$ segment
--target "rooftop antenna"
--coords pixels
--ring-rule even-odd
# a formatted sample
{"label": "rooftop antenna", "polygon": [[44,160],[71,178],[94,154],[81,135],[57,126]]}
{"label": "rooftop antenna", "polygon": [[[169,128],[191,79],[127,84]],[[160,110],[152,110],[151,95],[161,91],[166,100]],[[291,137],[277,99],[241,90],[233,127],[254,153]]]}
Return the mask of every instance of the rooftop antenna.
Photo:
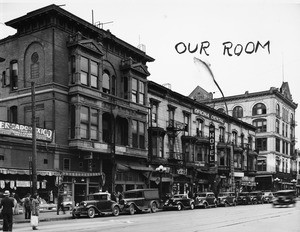
{"label": "rooftop antenna", "polygon": [[94,25],[94,14],[92,9],[92,25]]}

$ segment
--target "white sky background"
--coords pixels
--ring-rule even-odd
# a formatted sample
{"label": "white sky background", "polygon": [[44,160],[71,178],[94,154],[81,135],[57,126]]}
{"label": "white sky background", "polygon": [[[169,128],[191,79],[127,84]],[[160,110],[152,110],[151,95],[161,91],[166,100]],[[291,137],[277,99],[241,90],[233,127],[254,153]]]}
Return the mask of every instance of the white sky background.
{"label": "white sky background", "polygon": [[[210,0],[109,0],[59,0],[55,1],[41,0],[0,0],[0,39],[15,33],[15,30],[4,26],[5,22],[24,15],[29,12],[51,4],[61,5],[66,4],[62,8],[91,23],[93,9],[94,21],[104,23],[113,21],[113,23],[104,24],[103,29],[108,29],[116,36],[130,44],[136,46],[140,43],[146,45],[146,53],[156,60],[148,65],[151,75],[149,79],[160,84],[171,83],[172,90],[188,96],[194,89],[198,85],[210,92],[216,92],[214,97],[221,97],[220,93],[215,85],[208,81],[195,65],[193,59],[195,57],[205,60],[211,64],[211,68],[225,96],[242,94],[246,91],[253,92],[268,90],[272,87],[280,88],[282,81],[288,81],[294,102],[300,103],[300,0],[277,1],[255,0],[232,1]],[[266,49],[259,48],[257,53],[249,54],[243,53],[239,56],[234,56],[223,55],[223,43],[229,41],[235,44],[242,44],[244,48],[248,42],[264,44],[270,40],[270,55]],[[175,45],[180,42],[191,43],[192,49],[198,44],[200,49],[202,41],[209,41],[210,47],[206,50],[210,55],[201,54],[199,49],[194,53],[186,52],[182,54],[178,54],[175,49]],[[300,141],[300,114],[298,109],[296,115],[296,120],[299,124],[296,130],[296,138]],[[298,143],[295,147],[300,147]]]}

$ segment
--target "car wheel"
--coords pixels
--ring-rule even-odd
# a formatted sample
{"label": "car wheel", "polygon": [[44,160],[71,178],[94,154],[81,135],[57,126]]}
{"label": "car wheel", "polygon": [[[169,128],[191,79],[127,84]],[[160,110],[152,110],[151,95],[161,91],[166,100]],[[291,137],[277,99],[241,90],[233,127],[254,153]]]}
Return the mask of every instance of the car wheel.
{"label": "car wheel", "polygon": [[79,218],[79,215],[72,213],[72,218],[74,219]]}
{"label": "car wheel", "polygon": [[235,200],[233,203],[233,206],[236,206],[237,204],[237,202]]}
{"label": "car wheel", "polygon": [[130,215],[134,215],[135,211],[134,205],[132,203],[129,208],[129,213]]}
{"label": "car wheel", "polygon": [[228,207],[229,206],[228,202],[225,202],[224,207]]}
{"label": "car wheel", "polygon": [[87,214],[88,212],[88,217],[90,218],[94,218],[95,216],[95,209],[93,208],[89,208]]}
{"label": "car wheel", "polygon": [[214,203],[214,208],[217,208],[217,202]]}
{"label": "car wheel", "polygon": [[180,204],[177,205],[177,209],[178,211],[182,210],[182,205]]}
{"label": "car wheel", "polygon": [[155,213],[157,211],[158,207],[156,203],[154,201],[151,205],[151,213]]}
{"label": "car wheel", "polygon": [[208,206],[208,204],[206,203],[204,203],[204,208],[205,210]]}
{"label": "car wheel", "polygon": [[193,202],[190,206],[190,208],[192,211],[195,207],[194,203]]}
{"label": "car wheel", "polygon": [[120,212],[120,210],[118,206],[114,206],[112,212],[112,213],[114,216],[118,216]]}

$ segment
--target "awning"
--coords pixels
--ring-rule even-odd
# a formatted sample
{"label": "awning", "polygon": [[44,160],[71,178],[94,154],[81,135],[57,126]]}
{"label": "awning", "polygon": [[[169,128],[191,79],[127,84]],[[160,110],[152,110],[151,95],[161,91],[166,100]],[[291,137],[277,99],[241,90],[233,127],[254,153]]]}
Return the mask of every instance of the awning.
{"label": "awning", "polygon": [[[10,174],[27,175],[31,175],[31,170],[25,169],[18,169],[4,168],[0,168],[0,173],[3,174]],[[57,176],[61,174],[57,171],[40,170],[37,170],[37,175],[46,176]]]}
{"label": "awning", "polygon": [[134,166],[130,165],[129,167],[134,170],[143,171],[155,171],[154,168],[150,167],[140,166]]}

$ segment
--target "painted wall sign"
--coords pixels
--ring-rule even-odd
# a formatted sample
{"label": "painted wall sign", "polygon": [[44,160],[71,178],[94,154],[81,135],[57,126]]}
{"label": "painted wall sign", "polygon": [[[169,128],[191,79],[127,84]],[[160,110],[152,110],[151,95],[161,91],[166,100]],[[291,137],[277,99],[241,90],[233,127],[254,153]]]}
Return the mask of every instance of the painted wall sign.
{"label": "painted wall sign", "polygon": [[211,120],[219,122],[223,124],[225,123],[224,119],[210,113],[199,109],[194,109],[194,114],[195,114],[211,119]]}
{"label": "painted wall sign", "polygon": [[187,169],[182,168],[178,168],[180,169],[177,169],[177,174],[182,175],[187,175]]}
{"label": "painted wall sign", "polygon": [[[33,127],[24,125],[6,122],[0,121],[0,134],[5,135],[13,136],[17,137],[21,137],[25,138],[32,139],[32,128]],[[53,132],[52,130],[40,128],[36,128],[36,139],[45,141],[52,142],[53,136]]]}
{"label": "painted wall sign", "polygon": [[215,165],[215,126],[212,124],[210,124],[209,129],[209,163],[210,167],[216,166]]}

